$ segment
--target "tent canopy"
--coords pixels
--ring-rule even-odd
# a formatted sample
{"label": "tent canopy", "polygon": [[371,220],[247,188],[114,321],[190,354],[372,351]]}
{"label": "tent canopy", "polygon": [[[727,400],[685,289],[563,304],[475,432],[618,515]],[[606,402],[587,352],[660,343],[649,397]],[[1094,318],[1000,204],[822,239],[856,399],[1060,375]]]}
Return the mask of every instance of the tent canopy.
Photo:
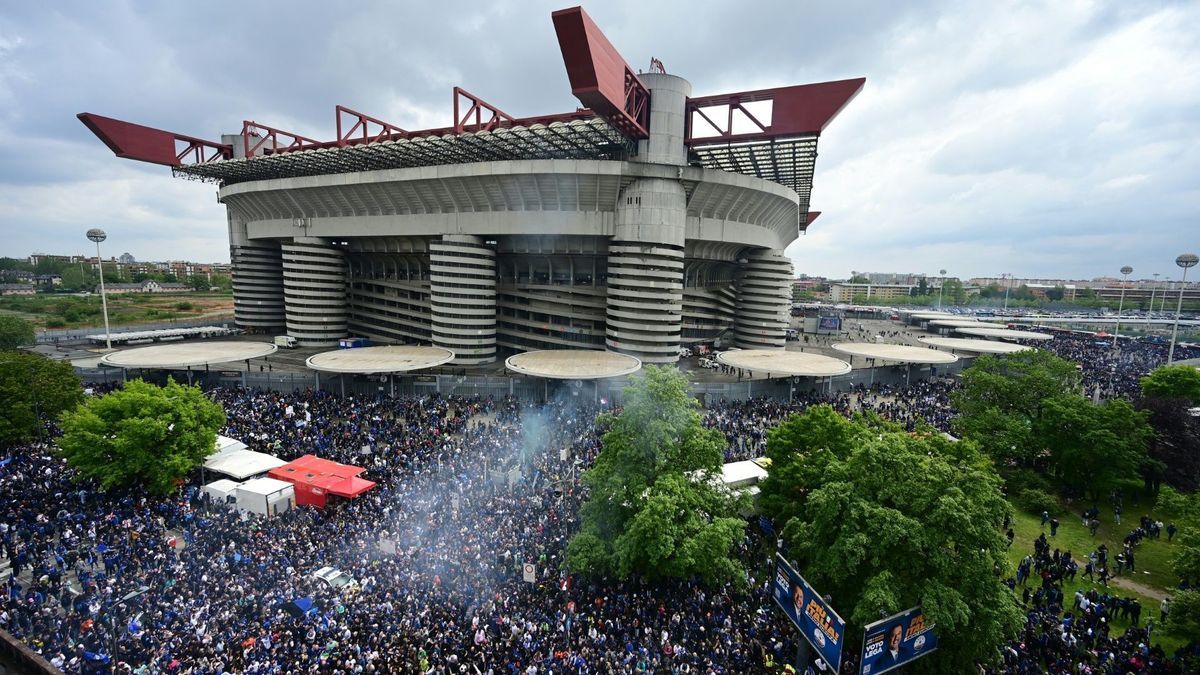
{"label": "tent canopy", "polygon": [[268,454],[243,449],[223,452],[211,456],[204,462],[204,468],[209,471],[226,475],[236,480],[244,480],[252,476],[259,475],[286,464],[283,460]]}
{"label": "tent canopy", "polygon": [[340,496],[354,497],[375,486],[374,482],[357,477],[366,470],[362,467],[348,465],[310,455],[305,455],[293,461],[269,470],[270,477],[321,490]]}

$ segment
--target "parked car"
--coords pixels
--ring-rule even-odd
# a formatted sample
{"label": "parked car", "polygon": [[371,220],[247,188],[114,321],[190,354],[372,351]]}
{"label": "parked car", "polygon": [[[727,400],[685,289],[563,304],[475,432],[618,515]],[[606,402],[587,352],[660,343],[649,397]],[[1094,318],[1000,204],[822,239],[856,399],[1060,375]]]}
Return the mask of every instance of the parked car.
{"label": "parked car", "polygon": [[337,590],[344,589],[349,589],[356,590],[359,586],[358,582],[349,574],[330,566],[326,566],[314,571],[310,576],[319,580],[327,584],[333,589]]}

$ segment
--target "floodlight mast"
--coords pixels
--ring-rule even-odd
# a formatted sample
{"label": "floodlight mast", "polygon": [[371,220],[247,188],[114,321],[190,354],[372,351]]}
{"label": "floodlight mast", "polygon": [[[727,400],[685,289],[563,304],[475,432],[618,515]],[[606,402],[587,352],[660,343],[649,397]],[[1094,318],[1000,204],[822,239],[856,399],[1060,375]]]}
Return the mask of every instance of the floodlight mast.
{"label": "floodlight mast", "polygon": [[96,243],[97,257],[97,265],[99,272],[103,314],[104,320],[106,349],[111,350],[111,337],[107,309],[106,296],[103,275],[102,260],[100,252],[100,243],[106,239],[106,234],[104,230],[97,228],[92,228],[87,231],[86,235],[88,239]]}
{"label": "floodlight mast", "polygon": [[1123,276],[1116,326],[1113,337],[1113,345],[1114,349],[1119,348],[1118,341],[1122,315],[1123,309],[1123,304],[1128,277],[1133,271],[1132,266],[1123,266],[1120,270]]}
{"label": "floodlight mast", "polygon": [[1173,364],[1173,356],[1176,343],[1178,327],[1181,311],[1183,295],[1186,284],[1186,280],[1187,270],[1200,262],[1200,258],[1196,254],[1188,253],[1177,257],[1175,261],[1177,265],[1183,269],[1181,284],[1177,304],[1177,308],[1173,326],[1167,365]]}

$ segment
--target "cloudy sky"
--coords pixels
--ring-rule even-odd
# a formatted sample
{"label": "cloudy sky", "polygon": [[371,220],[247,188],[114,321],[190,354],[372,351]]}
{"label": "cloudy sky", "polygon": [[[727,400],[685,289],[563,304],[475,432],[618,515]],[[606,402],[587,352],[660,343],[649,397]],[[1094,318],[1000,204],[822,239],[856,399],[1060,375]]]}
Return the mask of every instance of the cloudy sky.
{"label": "cloudy sky", "polygon": [[[1200,246],[1200,2],[1049,2],[875,1],[723,3],[622,0],[584,6],[633,67],[644,69],[655,56],[701,95],[865,76],[867,87],[822,136],[812,206],[824,216],[789,250],[799,272],[842,277],[854,270],[934,273],[940,267],[959,277],[999,275],[1093,278],[1132,265],[1138,278],[1177,274],[1174,257]],[[334,105],[343,104],[410,129],[450,125],[452,86],[459,85],[519,117],[575,109],[549,14],[566,3],[422,1],[146,2],[4,2],[0,15],[0,255],[22,257],[34,252],[85,253],[90,226],[108,230],[107,255],[128,251],[139,259],[229,260],[224,215],[212,185],[172,179],[167,168],[116,159],[74,116],[86,111],[214,140],[250,119],[320,139],[334,138]]]}

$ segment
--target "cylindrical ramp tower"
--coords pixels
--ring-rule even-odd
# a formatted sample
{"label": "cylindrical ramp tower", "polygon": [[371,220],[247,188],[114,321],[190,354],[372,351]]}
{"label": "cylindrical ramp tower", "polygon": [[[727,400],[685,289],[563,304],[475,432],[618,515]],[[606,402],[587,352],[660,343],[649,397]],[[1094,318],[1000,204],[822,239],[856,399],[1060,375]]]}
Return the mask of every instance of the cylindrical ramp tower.
{"label": "cylindrical ramp tower", "polygon": [[317,238],[299,238],[281,244],[286,322],[288,334],[306,346],[334,346],[340,338],[347,336],[348,307],[346,288],[346,267],[344,251]]}
{"label": "cylindrical ramp tower", "polygon": [[430,243],[431,332],[433,345],[455,352],[454,364],[471,365],[493,363],[496,358],[496,268],[494,247],[484,243],[482,237],[467,235],[444,235],[441,239]]}
{"label": "cylindrical ramp tower", "polygon": [[277,241],[266,240],[252,241],[247,237],[246,222],[234,218],[232,212],[229,216],[230,250],[235,324],[241,328],[253,331],[268,332],[282,328],[285,324],[281,251]]}
{"label": "cylindrical ramp tower", "polygon": [[[634,356],[646,363],[675,363],[678,359],[682,324],[685,227],[687,203],[684,186],[676,180],[642,178],[625,187],[618,198],[614,236],[609,246],[607,281],[606,344],[609,349]],[[686,98],[691,92],[691,85],[685,79],[665,74],[642,74],[641,78],[650,92],[650,137],[639,142],[638,153],[632,161],[679,166],[686,165],[686,149],[683,143]]]}
{"label": "cylindrical ramp tower", "polygon": [[790,259],[779,250],[757,249],[746,253],[738,288],[737,312],[735,318],[736,346],[746,349],[783,349],[785,345],[793,275],[793,268]]}

